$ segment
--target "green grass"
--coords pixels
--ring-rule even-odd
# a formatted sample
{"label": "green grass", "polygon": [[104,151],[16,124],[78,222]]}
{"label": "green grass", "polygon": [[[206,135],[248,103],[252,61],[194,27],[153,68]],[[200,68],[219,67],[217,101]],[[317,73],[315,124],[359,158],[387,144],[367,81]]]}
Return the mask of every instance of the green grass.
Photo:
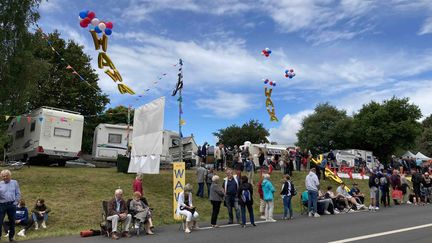
{"label": "green grass", "polygon": [[[113,198],[115,188],[123,188],[125,198],[132,198],[132,182],[135,175],[119,173],[113,168],[67,168],[45,167],[32,167],[12,172],[12,178],[18,180],[21,188],[22,196],[26,201],[27,207],[31,210],[37,198],[44,198],[47,205],[52,209],[47,225],[49,229],[29,230],[26,239],[38,238],[79,234],[80,231],[88,229],[98,229],[101,221],[101,201]],[[148,199],[151,207],[155,208],[153,217],[155,225],[171,224],[177,222],[173,219],[172,192],[172,171],[161,171],[160,175],[143,175],[143,186],[145,195]],[[210,222],[211,210],[211,205],[207,198],[194,197],[194,203],[200,215],[200,222]],[[283,212],[282,200],[279,194],[282,175],[279,171],[271,175],[271,180],[276,188],[275,199],[275,215]],[[305,172],[294,172],[293,181],[299,194],[293,200],[294,210],[298,212],[300,208],[299,198],[301,193],[305,188],[304,182]],[[356,180],[361,190],[366,196],[366,206],[369,202],[367,180]],[[255,214],[258,215],[259,198],[256,188],[259,174],[255,174],[254,183]],[[193,184],[195,194],[197,188],[195,171],[187,171],[186,182]],[[218,219],[227,219],[227,210],[223,206]],[[322,181],[322,189],[332,184],[335,190],[337,185],[328,181]],[[223,178],[222,173],[218,173]],[[347,179],[347,184],[351,185]]]}

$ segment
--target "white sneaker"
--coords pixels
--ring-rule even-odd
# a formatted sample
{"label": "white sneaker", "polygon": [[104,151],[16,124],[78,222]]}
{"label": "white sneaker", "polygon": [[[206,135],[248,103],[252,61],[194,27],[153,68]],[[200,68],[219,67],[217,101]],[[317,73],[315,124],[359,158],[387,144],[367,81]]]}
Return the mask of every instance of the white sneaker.
{"label": "white sneaker", "polygon": [[44,222],[43,220],[41,224],[42,228],[46,229],[47,227],[45,221]]}
{"label": "white sneaker", "polygon": [[35,224],[35,230],[38,230],[39,228],[39,226],[37,222],[33,223]]}
{"label": "white sneaker", "polygon": [[335,209],[334,212],[334,214],[339,214],[341,212],[339,210]]}
{"label": "white sneaker", "polygon": [[309,212],[308,216],[311,217],[313,216],[313,213],[311,212]]}
{"label": "white sneaker", "polygon": [[260,219],[266,220],[266,217],[264,216],[260,216]]}
{"label": "white sneaker", "polygon": [[409,201],[407,201],[407,204],[413,204]]}
{"label": "white sneaker", "polygon": [[371,204],[368,209],[371,210],[375,209],[374,208]]}
{"label": "white sneaker", "polygon": [[8,238],[9,234],[9,229],[7,233],[5,236],[5,238]]}
{"label": "white sneaker", "polygon": [[277,222],[275,219],[271,218],[270,217],[269,219],[265,221],[269,222]]}
{"label": "white sneaker", "polygon": [[375,210],[379,210],[379,207],[375,207]]}
{"label": "white sneaker", "polygon": [[185,233],[191,233],[190,229],[188,227],[185,231]]}
{"label": "white sneaker", "polygon": [[321,216],[317,213],[315,213],[314,216],[315,218],[319,218]]}
{"label": "white sneaker", "polygon": [[326,215],[330,215],[331,213],[329,211],[325,210],[324,213]]}
{"label": "white sneaker", "polygon": [[25,229],[23,229],[16,234],[21,237],[26,237],[25,234]]}
{"label": "white sneaker", "polygon": [[134,227],[135,229],[139,229],[140,225],[139,224],[135,224]]}

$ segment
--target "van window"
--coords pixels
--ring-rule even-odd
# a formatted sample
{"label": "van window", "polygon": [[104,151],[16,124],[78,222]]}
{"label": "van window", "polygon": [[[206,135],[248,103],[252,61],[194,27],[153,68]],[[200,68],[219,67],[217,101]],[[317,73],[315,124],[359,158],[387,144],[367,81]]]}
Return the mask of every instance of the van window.
{"label": "van window", "polygon": [[71,130],[69,129],[59,128],[55,127],[57,128],[54,128],[54,136],[63,137],[70,138],[71,136]]}
{"label": "van window", "polygon": [[36,121],[32,122],[31,125],[30,132],[36,131],[35,130]]}
{"label": "van window", "polygon": [[15,138],[15,139],[19,139],[24,137],[24,135],[25,129],[23,129],[16,131]]}
{"label": "van window", "polygon": [[111,134],[110,132],[108,139],[108,143],[121,144],[122,139],[122,135],[120,134]]}

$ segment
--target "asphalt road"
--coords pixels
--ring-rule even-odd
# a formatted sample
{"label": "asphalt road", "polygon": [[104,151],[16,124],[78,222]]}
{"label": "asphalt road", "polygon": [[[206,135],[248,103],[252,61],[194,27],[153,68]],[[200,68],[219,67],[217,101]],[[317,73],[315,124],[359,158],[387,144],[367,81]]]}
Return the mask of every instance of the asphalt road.
{"label": "asphalt road", "polygon": [[[120,239],[121,242],[171,243],[180,242],[202,243],[223,242],[263,242],[267,243],[274,242],[292,242],[311,243],[339,241],[355,237],[363,236],[408,228],[423,225],[423,228],[413,229],[408,231],[396,233],[390,232],[386,235],[354,241],[344,241],[348,242],[387,242],[396,243],[401,242],[432,243],[432,205],[421,206],[403,205],[382,209],[377,212],[367,212],[345,213],[337,215],[323,216],[319,218],[309,218],[305,216],[299,215],[290,221],[278,221],[274,223],[259,223],[257,227],[250,226],[243,228],[237,225],[232,225],[215,229],[207,229],[210,224],[203,222],[199,225],[203,228],[193,231],[190,235],[178,230],[179,225],[166,226],[157,228],[153,236],[143,236]],[[109,241],[108,237],[100,236],[85,238],[76,236],[54,238],[26,241],[37,243],[74,243],[81,242],[96,243]],[[226,213],[223,207],[220,213]]]}

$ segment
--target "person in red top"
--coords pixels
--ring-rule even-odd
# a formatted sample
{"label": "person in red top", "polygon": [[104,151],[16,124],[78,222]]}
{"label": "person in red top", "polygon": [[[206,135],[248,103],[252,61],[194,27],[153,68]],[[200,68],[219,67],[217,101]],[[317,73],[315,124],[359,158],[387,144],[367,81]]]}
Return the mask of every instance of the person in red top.
{"label": "person in red top", "polygon": [[135,180],[134,180],[132,185],[133,187],[133,192],[137,192],[137,191],[141,193],[142,196],[144,196],[142,185],[142,174],[138,173],[136,176]]}
{"label": "person in red top", "polygon": [[260,205],[259,209],[260,213],[260,218],[262,219],[266,219],[265,214],[265,203],[263,199],[263,193],[262,186],[263,178],[261,173],[261,177],[257,185],[258,189],[257,191],[258,191],[260,199]]}

